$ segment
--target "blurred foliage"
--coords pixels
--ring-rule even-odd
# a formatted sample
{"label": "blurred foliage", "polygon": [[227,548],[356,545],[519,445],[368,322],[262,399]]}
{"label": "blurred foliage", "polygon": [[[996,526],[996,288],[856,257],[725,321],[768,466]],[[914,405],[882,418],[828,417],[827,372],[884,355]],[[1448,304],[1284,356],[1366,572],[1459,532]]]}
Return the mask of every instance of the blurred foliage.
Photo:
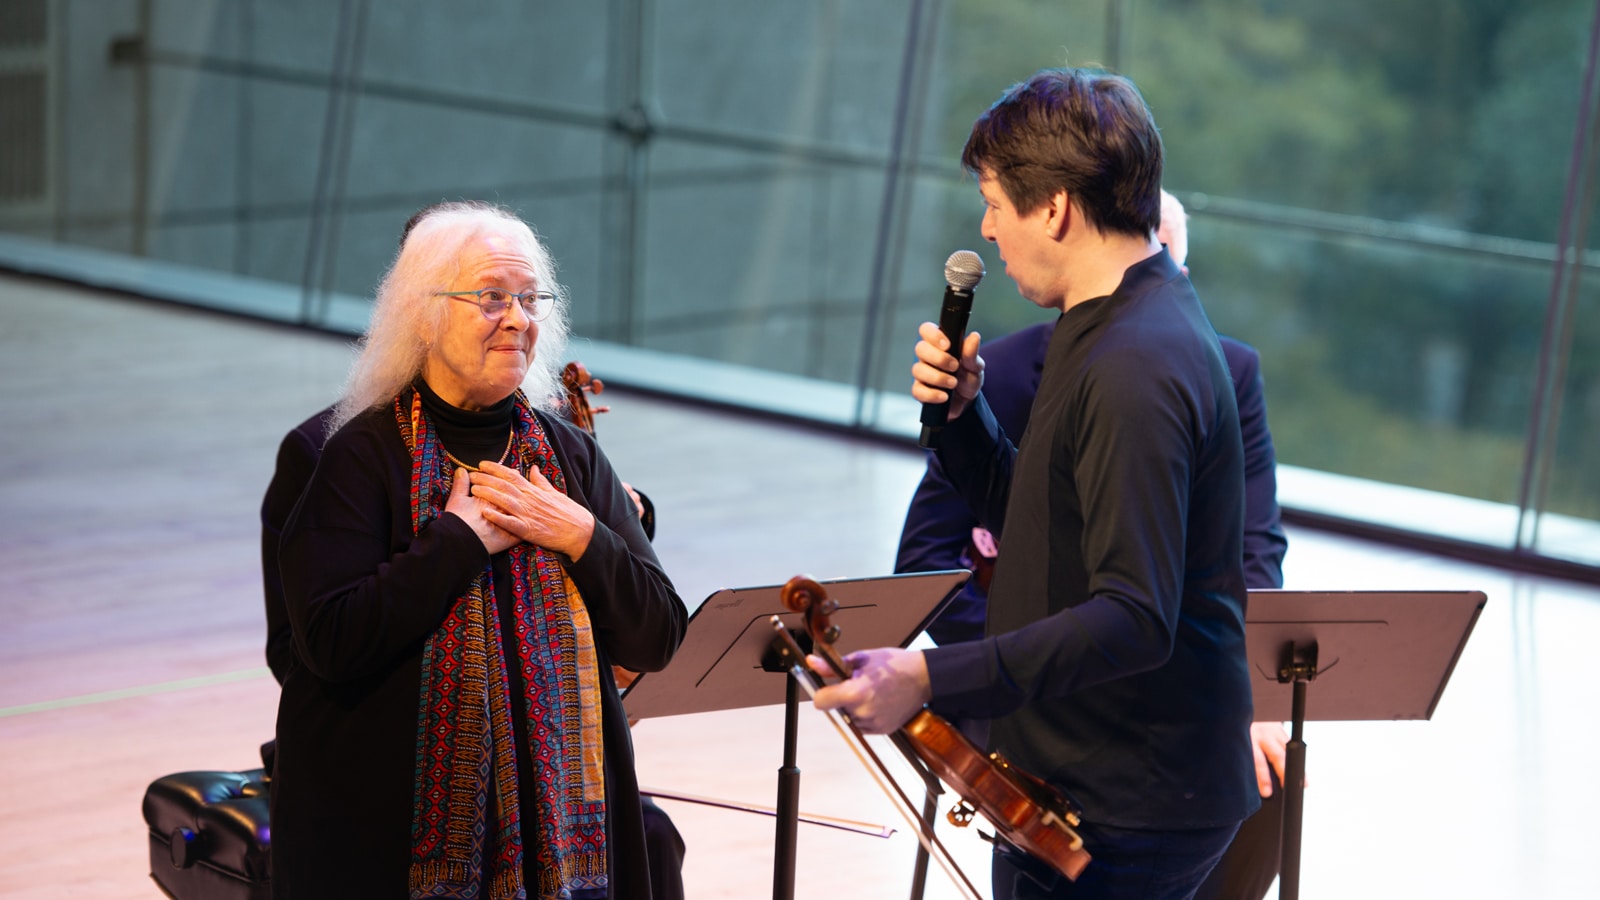
{"label": "blurred foliage", "polygon": [[[1162,127],[1167,156],[1165,184],[1181,196],[1247,201],[1251,208],[1337,213],[1372,226],[1365,236],[1212,214],[1192,203],[1190,265],[1216,326],[1261,349],[1279,457],[1284,463],[1504,502],[1517,501],[1553,271],[1550,263],[1389,241],[1385,227],[1394,223],[1549,244],[1558,238],[1595,6],[1591,0],[1456,0],[1397,4],[1389,0],[1137,0],[1063,3],[1040,0],[954,0],[944,28],[945,90],[925,156],[955,160],[973,119],[1009,85],[1045,66],[1106,64],[1136,81]],[[1548,509],[1600,519],[1600,469],[1589,460],[1600,438],[1600,285],[1588,284],[1579,298]],[[973,323],[993,337],[1042,317],[999,276],[998,259],[984,246],[991,272]],[[981,209],[971,193],[943,197],[951,246],[974,246]],[[1600,247],[1600,228],[1589,228],[1586,246]]]}

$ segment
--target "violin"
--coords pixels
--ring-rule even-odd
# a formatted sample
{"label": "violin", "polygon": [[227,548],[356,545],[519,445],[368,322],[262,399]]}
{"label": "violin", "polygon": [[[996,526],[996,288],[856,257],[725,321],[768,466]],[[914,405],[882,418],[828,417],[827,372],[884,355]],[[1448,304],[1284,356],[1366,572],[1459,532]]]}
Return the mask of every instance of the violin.
{"label": "violin", "polygon": [[[1072,881],[1077,879],[1091,859],[1074,827],[1080,823],[1081,810],[1054,787],[1010,763],[1000,752],[985,754],[948,721],[924,708],[896,732],[892,739],[905,752],[909,752],[957,793],[961,801],[946,814],[951,824],[965,828],[979,812],[997,829],[997,837],[1046,863]],[[840,676],[848,678],[851,671],[834,648],[841,630],[829,620],[839,606],[814,579],[797,575],[782,587],[781,598],[786,608],[802,614],[815,650]]]}
{"label": "violin", "polygon": [[571,422],[591,434],[595,434],[594,419],[595,414],[609,411],[609,407],[604,406],[592,407],[587,395],[592,394],[598,396],[604,389],[604,383],[591,375],[581,362],[571,361],[564,366],[561,373],[561,379],[565,394],[564,411]]}

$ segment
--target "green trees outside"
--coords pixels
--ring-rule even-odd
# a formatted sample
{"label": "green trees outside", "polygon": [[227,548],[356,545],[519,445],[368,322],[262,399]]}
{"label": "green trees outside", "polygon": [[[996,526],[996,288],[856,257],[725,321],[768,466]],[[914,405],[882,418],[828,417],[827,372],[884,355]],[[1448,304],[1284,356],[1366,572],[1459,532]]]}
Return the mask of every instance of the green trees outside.
{"label": "green trees outside", "polygon": [[[1248,340],[1262,352],[1279,459],[1285,463],[1503,502],[1517,501],[1544,319],[1584,80],[1594,4],[1585,0],[1462,0],[1397,4],[1387,0],[1149,0],[1051,4],[1038,0],[959,0],[948,16],[946,42],[958,48],[939,154],[954,160],[971,121],[1005,86],[1046,65],[1101,63],[1135,79],[1162,125],[1167,154],[1166,185],[1190,204],[1192,275],[1220,331]],[[1572,344],[1549,510],[1600,519],[1600,469],[1587,459],[1600,439],[1600,271],[1586,272]],[[993,335],[1036,318],[1021,301],[987,304],[974,318]],[[974,199],[970,218],[952,215],[951,233],[972,244],[979,210]]]}

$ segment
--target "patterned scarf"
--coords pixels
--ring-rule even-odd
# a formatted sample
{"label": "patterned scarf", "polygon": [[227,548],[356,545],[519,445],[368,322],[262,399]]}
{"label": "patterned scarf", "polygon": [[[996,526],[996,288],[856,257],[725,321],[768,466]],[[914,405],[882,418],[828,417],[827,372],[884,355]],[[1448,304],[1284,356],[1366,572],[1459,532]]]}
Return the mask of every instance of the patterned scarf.
{"label": "patterned scarf", "polygon": [[[506,657],[491,565],[486,565],[426,643],[422,661],[410,878],[411,898],[569,898],[575,892],[607,887],[606,819],[598,662],[586,606],[555,553],[522,542],[508,551],[514,599],[511,632],[517,636],[515,661]],[[395,401],[394,412],[412,459],[411,510],[415,532],[442,513],[455,473],[415,390],[408,387]],[[567,490],[559,463],[521,391],[517,391],[513,416],[517,467],[525,473],[536,467],[558,490]],[[533,772],[517,772],[512,703],[520,703],[526,717]],[[521,819],[518,782],[529,777],[537,784],[539,821],[526,828]],[[527,852],[535,853],[538,885],[524,885],[523,862]],[[524,686],[521,697],[512,697],[506,665],[518,665]]]}

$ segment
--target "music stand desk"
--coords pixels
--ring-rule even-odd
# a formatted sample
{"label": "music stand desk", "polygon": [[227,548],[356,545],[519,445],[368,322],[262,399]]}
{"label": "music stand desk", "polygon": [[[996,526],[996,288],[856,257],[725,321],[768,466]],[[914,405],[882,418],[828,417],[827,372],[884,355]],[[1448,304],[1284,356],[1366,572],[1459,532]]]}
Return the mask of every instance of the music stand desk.
{"label": "music stand desk", "polygon": [[[628,717],[637,719],[777,704],[786,704],[783,759],[778,778],[773,897],[777,900],[793,900],[799,795],[799,769],[796,763],[798,692],[794,676],[770,677],[767,673],[787,671],[783,667],[767,668],[775,633],[770,619],[776,615],[793,632],[805,633],[804,615],[787,611],[782,602],[780,585],[714,591],[691,616],[683,642],[669,665],[661,671],[640,676],[622,696]],[[817,582],[839,607],[829,618],[843,633],[835,645],[839,652],[909,644],[957,593],[971,575],[966,569]]]}
{"label": "music stand desk", "polygon": [[[1293,723],[1284,776],[1284,818],[1279,900],[1298,899],[1305,749],[1302,733],[1304,721],[1399,720],[1430,719],[1487,598],[1481,591],[1330,591],[1250,590],[1247,607],[1246,639],[1257,721],[1287,720]],[[1315,702],[1308,702],[1308,686],[1316,684]]]}
{"label": "music stand desk", "polygon": [[[786,700],[785,678],[764,677],[761,661],[774,639],[769,617],[778,614],[790,629],[804,632],[803,616],[786,610],[780,599],[781,585],[720,589],[709,596],[691,615],[683,642],[669,665],[660,672],[641,675],[622,696],[628,717],[638,719],[779,704]],[[840,652],[909,644],[944,607],[971,575],[966,569],[817,582],[840,607],[831,620],[841,628]]]}

